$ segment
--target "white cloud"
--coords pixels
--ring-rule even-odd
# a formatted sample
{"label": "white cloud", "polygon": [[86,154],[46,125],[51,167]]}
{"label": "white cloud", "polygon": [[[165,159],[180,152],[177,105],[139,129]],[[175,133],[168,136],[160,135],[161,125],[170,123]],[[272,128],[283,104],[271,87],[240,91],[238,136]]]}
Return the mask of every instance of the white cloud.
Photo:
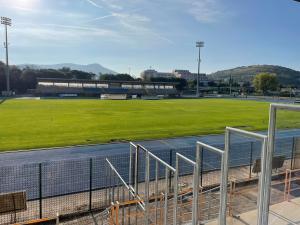
{"label": "white cloud", "polygon": [[151,19],[148,17],[138,14],[117,13],[112,14],[117,18],[119,19],[119,23],[120,23],[122,27],[126,29],[130,35],[142,36],[146,38],[152,37],[152,38],[161,40],[170,44],[174,43],[173,42],[173,41],[164,36],[159,32],[152,28]]}
{"label": "white cloud", "polygon": [[205,23],[210,23],[219,21],[225,14],[224,10],[218,0],[180,0],[186,5],[187,9],[187,12],[194,17],[197,21]]}
{"label": "white cloud", "polygon": [[[156,29],[154,22],[151,17],[143,7],[146,8],[144,0],[83,0],[94,7],[104,9],[98,12],[105,11],[109,14],[92,18],[88,12],[74,11],[69,6],[69,0],[66,5],[67,11],[57,8],[50,8],[41,10],[22,8],[18,7],[18,11],[26,13],[34,18],[38,18],[42,16],[43,19],[38,23],[17,23],[14,31],[15,35],[21,36],[29,42],[40,41],[39,43],[44,43],[47,45],[46,41],[52,41],[55,43],[59,44],[59,41],[68,44],[68,41],[80,43],[84,37],[85,38],[91,40],[97,40],[97,38],[106,37],[111,41],[122,42],[126,43],[126,41],[132,42],[137,41],[145,42],[150,41],[157,44],[159,40],[163,43],[173,44],[172,40],[165,36],[163,31]],[[105,19],[105,23],[98,24],[97,22]],[[94,17],[98,13],[93,13]],[[53,18],[51,20],[47,19],[49,17]],[[146,3],[151,5],[153,3]]]}
{"label": "white cloud", "polygon": [[28,44],[32,45],[32,42],[37,41],[43,41],[47,46],[49,42],[53,41],[59,44],[63,45],[67,44],[71,42],[82,42],[83,39],[104,37],[108,37],[113,38],[118,36],[114,31],[92,27],[80,26],[67,25],[55,24],[31,24],[25,23],[23,24],[18,24],[14,29],[12,33],[13,37],[17,38],[22,36],[22,40],[28,40]]}
{"label": "white cloud", "polygon": [[[92,19],[87,21],[87,23],[94,22],[110,18],[112,18],[115,20],[106,21],[106,25],[113,23],[112,27],[119,32],[121,36],[126,37],[130,37],[134,36],[139,37],[143,37],[146,39],[150,38],[163,41],[172,45],[173,41],[165,37],[153,28],[153,26],[151,18],[143,14],[138,13],[142,9],[136,9],[128,11],[123,10],[119,11],[114,11],[112,10],[110,14]],[[115,22],[119,25],[117,27]]]}

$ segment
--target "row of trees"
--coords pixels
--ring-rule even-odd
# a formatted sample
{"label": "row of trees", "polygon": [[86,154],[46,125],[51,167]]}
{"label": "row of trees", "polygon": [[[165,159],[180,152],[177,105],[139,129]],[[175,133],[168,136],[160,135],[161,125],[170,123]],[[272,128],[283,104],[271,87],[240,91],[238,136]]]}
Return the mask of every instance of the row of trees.
{"label": "row of trees", "polygon": [[[27,68],[21,69],[15,66],[10,66],[10,82],[11,90],[15,91],[17,94],[21,94],[26,93],[28,89],[35,89],[37,84],[37,78],[54,78],[77,79],[94,79],[96,75],[91,73],[87,73],[82,71],[72,70],[68,68],[63,68],[59,70],[47,69],[39,69]],[[5,64],[0,61],[0,93],[6,89],[6,81]]]}

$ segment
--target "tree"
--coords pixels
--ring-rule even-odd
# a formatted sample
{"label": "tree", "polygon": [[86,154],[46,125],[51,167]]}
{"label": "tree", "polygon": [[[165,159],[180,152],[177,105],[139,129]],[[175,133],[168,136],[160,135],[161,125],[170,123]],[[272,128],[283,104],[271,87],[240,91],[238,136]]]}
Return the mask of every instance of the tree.
{"label": "tree", "polygon": [[261,93],[266,94],[270,91],[276,91],[278,88],[278,82],[276,74],[266,73],[261,73],[256,75],[253,81],[254,86],[256,91]]}
{"label": "tree", "polygon": [[89,79],[94,79],[96,75],[95,74],[82,71],[76,70],[72,70],[64,74],[71,74],[69,75],[73,78],[71,79],[86,79],[91,80]]}
{"label": "tree", "polygon": [[105,81],[109,80],[122,81],[134,81],[135,79],[131,76],[128,74],[116,74],[118,75],[110,74],[100,74],[100,75],[99,79],[102,80],[107,80]]}
{"label": "tree", "polygon": [[2,91],[6,90],[6,76],[5,69],[5,65],[4,63],[0,61],[0,95]]}
{"label": "tree", "polygon": [[134,78],[128,74],[117,74],[116,76],[118,80],[125,81],[134,81]]}

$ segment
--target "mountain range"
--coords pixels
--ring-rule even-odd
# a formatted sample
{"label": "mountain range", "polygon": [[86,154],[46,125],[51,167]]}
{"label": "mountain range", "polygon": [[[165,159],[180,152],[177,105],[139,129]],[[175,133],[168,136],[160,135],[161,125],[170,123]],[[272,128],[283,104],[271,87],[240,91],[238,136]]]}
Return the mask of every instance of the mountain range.
{"label": "mountain range", "polygon": [[253,65],[249,66],[244,66],[226,70],[219,71],[208,75],[211,79],[216,80],[230,80],[230,76],[235,82],[247,82],[247,81],[251,82],[255,76],[256,75],[263,72],[272,73],[276,74],[278,79],[279,83],[283,85],[291,85],[300,86],[300,71],[298,71],[288,68],[280,66],[274,65]]}
{"label": "mountain range", "polygon": [[97,75],[102,74],[118,74],[114,71],[104,67],[101,65],[96,63],[92,64],[84,65],[69,63],[63,63],[61,64],[42,65],[36,64],[25,64],[17,65],[17,67],[19,67],[21,69],[28,67],[32,68],[33,69],[60,69],[66,67],[71,69],[72,70],[77,70],[86,72],[91,73],[93,73]]}

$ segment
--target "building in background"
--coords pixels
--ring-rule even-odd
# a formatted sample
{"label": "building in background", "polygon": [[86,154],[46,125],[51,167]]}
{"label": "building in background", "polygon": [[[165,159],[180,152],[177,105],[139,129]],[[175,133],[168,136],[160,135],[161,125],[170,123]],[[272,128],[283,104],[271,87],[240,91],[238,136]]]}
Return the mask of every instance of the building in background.
{"label": "building in background", "polygon": [[193,81],[197,79],[197,74],[193,73],[192,73],[188,70],[174,70],[173,73],[175,76],[175,77],[184,79],[188,81]]}
{"label": "building in background", "polygon": [[175,75],[173,73],[163,72],[159,72],[155,70],[151,69],[147,70],[146,70],[141,73],[141,75],[140,75],[143,80],[151,80],[151,78],[175,78]]}
{"label": "building in background", "polygon": [[[197,73],[192,73],[188,70],[174,70],[173,73],[175,76],[175,77],[184,79],[188,81],[193,81],[197,80]],[[202,83],[205,87],[208,84],[209,80],[207,76],[205,75],[207,74],[202,73],[199,75],[199,79],[200,83]]]}
{"label": "building in background", "polygon": [[[151,80],[151,78],[179,78],[184,79],[191,82],[197,80],[197,73],[192,73],[188,70],[177,70],[179,69],[174,70],[170,73],[166,72],[159,72],[155,70],[151,69],[147,70],[146,70],[141,73],[141,78],[144,80]],[[203,86],[207,86],[209,81],[208,76],[207,78],[206,74],[201,73],[199,76],[200,85]]]}

